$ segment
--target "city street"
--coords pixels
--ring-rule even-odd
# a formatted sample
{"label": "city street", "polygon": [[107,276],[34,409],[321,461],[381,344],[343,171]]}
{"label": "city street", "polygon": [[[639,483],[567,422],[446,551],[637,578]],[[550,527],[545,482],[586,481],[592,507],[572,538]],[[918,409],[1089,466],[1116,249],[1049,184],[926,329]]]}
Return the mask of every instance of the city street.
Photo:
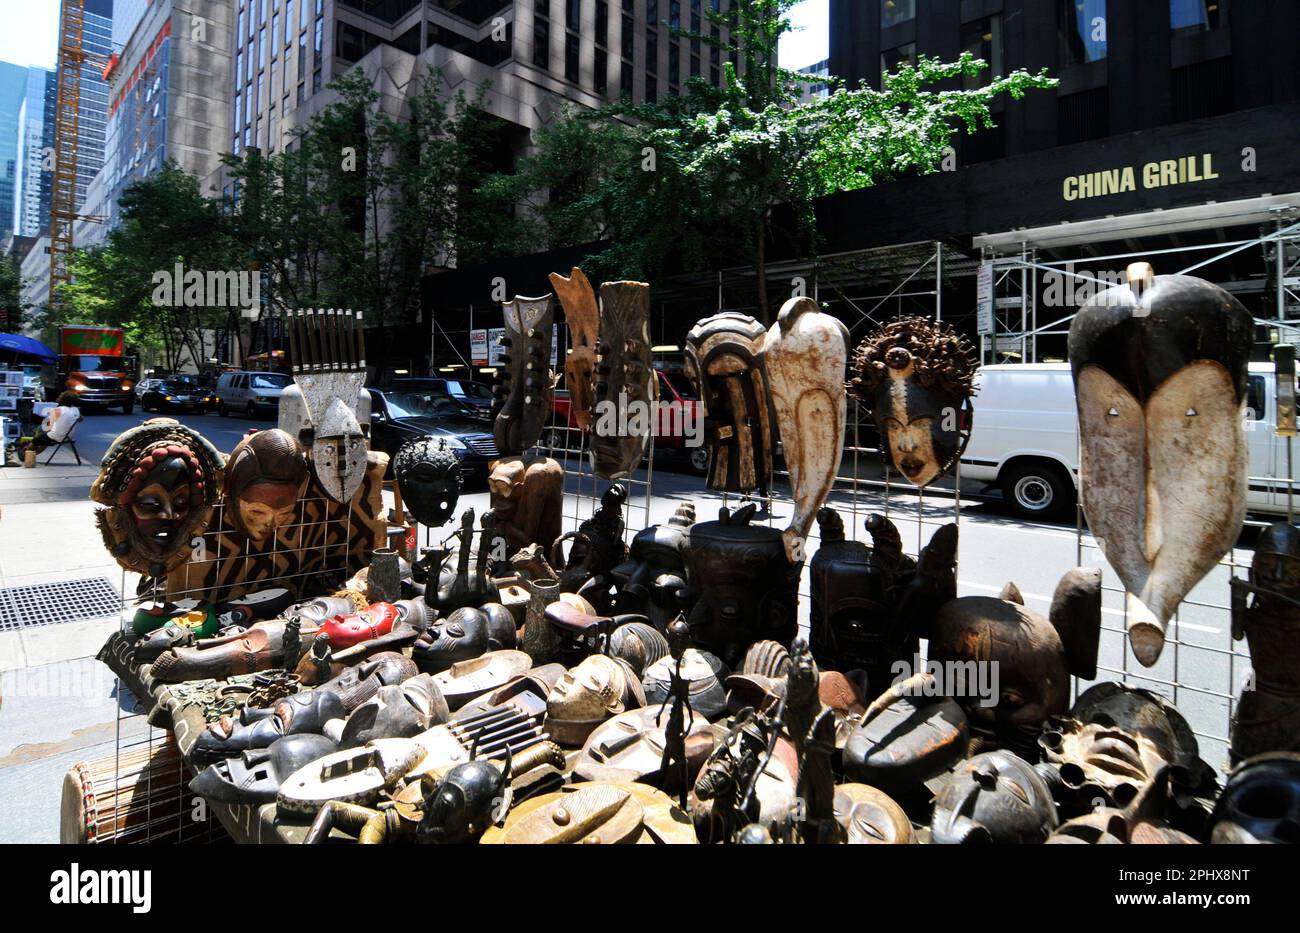
{"label": "city street", "polygon": [[[54,840],[60,779],[71,763],[112,753],[118,728],[127,736],[145,732],[141,716],[120,717],[113,676],[92,657],[114,626],[112,618],[0,631],[0,795],[24,791],[30,807],[0,809],[0,842]],[[99,459],[115,435],[153,415],[88,415],[77,437],[85,466],[76,468],[65,450],[51,467],[0,469],[0,586],[12,587],[47,581],[105,577],[117,588],[134,586],[106,553],[94,524],[94,505],[86,498]],[[1123,603],[1114,575],[1107,570],[1099,679],[1121,679],[1175,696],[1200,738],[1203,758],[1218,766],[1224,762],[1229,703],[1215,694],[1233,693],[1247,676],[1248,660],[1229,655],[1227,567],[1219,567],[1194,590],[1170,633],[1170,643],[1156,666],[1144,672],[1125,648]],[[1062,524],[1028,523],[1009,517],[999,504],[962,502],[960,521],[959,579],[961,595],[995,595],[1008,580],[1017,583],[1030,608],[1046,614],[1058,577],[1075,564],[1079,540],[1073,527]],[[830,497],[854,535],[866,539],[862,520],[873,511],[885,511],[898,526],[910,554],[939,526],[955,517],[950,494],[930,494],[923,501],[897,485],[887,503],[882,491],[862,489],[856,500],[851,489],[842,487]],[[660,463],[653,470],[648,491],[644,470],[631,482],[626,521],[630,530],[667,519],[680,502],[694,501],[699,521],[713,518],[724,497],[703,491],[703,479]],[[576,528],[605,486],[578,470],[578,455],[555,453],[569,470],[564,529]],[[180,418],[228,452],[247,430],[273,427],[273,421],[192,415]],[[791,504],[779,494],[759,519],[783,527],[790,514]],[[485,489],[466,489],[457,510],[472,507],[480,514],[489,506]],[[1082,563],[1095,565],[1101,556],[1084,533]],[[1253,533],[1249,528],[1235,559],[1248,563]],[[800,624],[807,624],[807,575],[800,600]],[[440,532],[421,528],[421,543],[437,540]],[[123,713],[134,711],[133,697],[122,697]]]}

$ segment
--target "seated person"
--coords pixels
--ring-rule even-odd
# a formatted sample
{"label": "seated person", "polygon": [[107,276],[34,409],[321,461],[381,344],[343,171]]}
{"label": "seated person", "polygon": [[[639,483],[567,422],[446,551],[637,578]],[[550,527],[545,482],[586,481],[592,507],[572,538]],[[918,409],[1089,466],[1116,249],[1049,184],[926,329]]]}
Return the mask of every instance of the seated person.
{"label": "seated person", "polygon": [[58,397],[57,406],[48,413],[26,449],[39,452],[53,444],[64,441],[81,418],[78,395],[71,391],[66,391]]}

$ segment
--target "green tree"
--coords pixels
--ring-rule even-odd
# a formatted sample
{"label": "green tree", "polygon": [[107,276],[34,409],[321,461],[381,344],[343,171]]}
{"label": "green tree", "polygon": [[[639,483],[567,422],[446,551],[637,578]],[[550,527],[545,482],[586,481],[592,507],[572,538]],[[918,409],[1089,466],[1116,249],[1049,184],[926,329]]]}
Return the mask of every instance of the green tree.
{"label": "green tree", "polygon": [[783,70],[776,59],[780,38],[792,29],[787,13],[797,0],[751,0],[722,15],[705,9],[707,20],[730,30],[725,43],[706,32],[673,31],[719,49],[726,62],[721,89],[694,78],[681,95],[653,104],[633,105],[625,100],[588,114],[570,113],[538,137],[538,152],[512,177],[496,177],[481,188],[486,199],[514,192],[524,205],[519,225],[534,247],[556,247],[603,239],[592,263],[600,273],[652,277],[671,264],[692,271],[741,259],[755,268],[760,317],[770,316],[765,274],[774,207],[786,204],[798,219],[800,235],[809,254],[815,253],[815,199],[837,192],[865,187],[905,173],[936,171],[959,127],[971,132],[994,125],[989,104],[1002,93],[1019,99],[1028,89],[1054,87],[1055,79],[1018,70],[971,91],[943,87],[963,75],[976,75],[988,65],[966,52],[952,64],[926,57],[885,76],[881,90],[831,79],[831,96],[801,101],[800,88],[804,83],[828,80]]}
{"label": "green tree", "polygon": [[[75,253],[71,264],[72,280],[59,289],[54,320],[47,318],[47,326],[63,323],[90,323],[123,327],[130,346],[159,353],[166,368],[177,369],[188,359],[198,366],[204,362],[205,333],[227,331],[234,308],[186,305],[178,300],[162,300],[158,289],[161,275],[172,281],[179,263],[185,273],[242,271],[243,266],[219,204],[201,195],[198,180],[170,162],[159,172],[127,187],[120,201],[121,223],[110,233],[104,245]],[[172,282],[174,299],[181,294],[182,282]]]}
{"label": "green tree", "polygon": [[230,208],[232,230],[248,260],[267,273],[266,306],[275,312],[304,307],[350,307],[365,312],[367,325],[379,328],[382,340],[390,325],[411,321],[419,304],[421,278],[427,270],[454,257],[460,189],[489,128],[477,103],[459,94],[449,105],[440,94],[441,75],[432,69],[423,76],[403,115],[393,115],[382,109],[379,95],[363,72],[349,72],[330,84],[338,97],[297,134],[289,150],[267,157],[255,150],[224,158],[240,193]]}
{"label": "green tree", "polygon": [[0,253],[0,331],[18,333],[24,325],[26,308],[21,300],[21,282],[18,268],[9,255]]}

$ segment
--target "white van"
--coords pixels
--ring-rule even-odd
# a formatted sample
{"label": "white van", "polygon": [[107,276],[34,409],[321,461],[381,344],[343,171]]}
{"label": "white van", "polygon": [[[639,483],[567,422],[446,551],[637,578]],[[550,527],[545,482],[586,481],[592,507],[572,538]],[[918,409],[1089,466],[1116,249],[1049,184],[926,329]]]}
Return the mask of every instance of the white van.
{"label": "white van", "polygon": [[[1025,518],[1058,517],[1067,514],[1076,501],[1078,466],[1077,412],[1069,363],[989,365],[977,370],[972,434],[961,460],[961,478],[999,487],[1010,509]],[[1286,485],[1274,485],[1268,480],[1288,476],[1286,439],[1275,436],[1276,414],[1274,367],[1272,363],[1249,364],[1247,440],[1249,447],[1249,478],[1248,508],[1253,512],[1285,515],[1287,502]]]}
{"label": "white van", "polygon": [[292,377],[281,373],[256,371],[222,373],[218,380],[215,391],[218,411],[223,417],[232,414],[244,414],[251,419],[261,414],[273,414],[278,411],[279,398],[284,389],[292,383]]}

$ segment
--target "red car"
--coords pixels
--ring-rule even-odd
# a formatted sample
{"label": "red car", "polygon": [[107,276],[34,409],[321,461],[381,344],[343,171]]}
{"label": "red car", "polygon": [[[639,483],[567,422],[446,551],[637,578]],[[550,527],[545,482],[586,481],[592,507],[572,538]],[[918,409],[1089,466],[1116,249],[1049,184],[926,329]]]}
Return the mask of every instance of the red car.
{"label": "red car", "polygon": [[[703,442],[703,413],[693,387],[682,369],[656,369],[659,387],[658,423],[654,438],[656,454],[670,456],[685,463],[692,472],[702,475],[707,473],[709,454]],[[569,392],[558,388],[555,393],[552,424],[546,438],[548,445],[555,449],[578,446],[578,426],[572,416]]]}

